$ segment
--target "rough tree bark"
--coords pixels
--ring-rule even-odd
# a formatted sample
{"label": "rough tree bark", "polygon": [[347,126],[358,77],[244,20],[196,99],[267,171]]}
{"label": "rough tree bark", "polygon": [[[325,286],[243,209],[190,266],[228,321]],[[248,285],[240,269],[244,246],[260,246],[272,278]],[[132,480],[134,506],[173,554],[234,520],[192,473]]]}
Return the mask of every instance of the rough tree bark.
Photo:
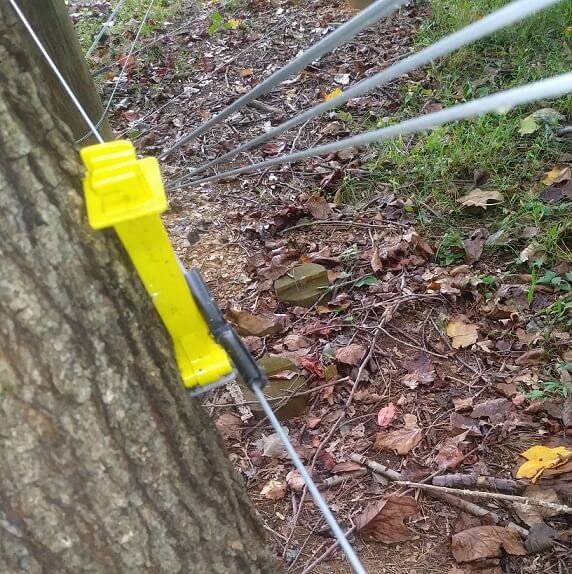
{"label": "rough tree bark", "polygon": [[[64,0],[18,0],[21,8],[45,47],[95,125],[103,115],[103,108],[89,69],[70,18]],[[70,128],[77,141],[90,132],[87,125],[72,103],[47,64],[41,60],[37,62],[42,75],[42,80],[48,84],[50,92],[56,96],[52,100],[59,117],[63,119]],[[99,127],[99,132],[106,141],[115,137],[106,117]],[[97,143],[92,135],[84,140],[83,144]]]}
{"label": "rough tree bark", "polygon": [[113,232],[92,232],[87,225],[80,186],[81,169],[70,131],[54,113],[49,86],[41,82],[37,56],[7,2],[0,2],[0,573],[218,573],[275,572],[273,561],[263,542],[263,532],[238,477],[234,473],[212,424],[198,403],[185,395],[172,355],[170,341]]}

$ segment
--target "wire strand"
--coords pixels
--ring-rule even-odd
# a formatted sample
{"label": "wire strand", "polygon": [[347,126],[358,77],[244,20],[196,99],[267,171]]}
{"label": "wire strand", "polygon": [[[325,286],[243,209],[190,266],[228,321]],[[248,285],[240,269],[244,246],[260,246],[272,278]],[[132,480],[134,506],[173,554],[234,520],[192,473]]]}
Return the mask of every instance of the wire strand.
{"label": "wire strand", "polygon": [[[120,82],[127,67],[141,33],[145,24],[151,13],[155,0],[150,0],[147,10],[143,17],[129,51],[127,55],[123,66],[116,80],[111,94],[101,116],[96,125],[98,129],[104,120],[109,110]],[[75,142],[79,144],[83,142],[90,134],[86,134]]]}
{"label": "wire strand", "polygon": [[367,574],[356,554],[336,520],[327,504],[318,489],[302,462],[283,429],[267,400],[263,392],[258,386],[254,385],[253,390],[267,417],[287,451],[296,468],[302,477],[311,495],[324,517],[334,536],[337,540],[345,553],[353,569],[356,574]]}
{"label": "wire strand", "polygon": [[85,58],[88,59],[91,55],[95,49],[106,30],[110,28],[113,23],[116,16],[126,0],[119,0],[119,1],[107,20],[103,24],[97,35],[95,37],[91,45],[85,54]]}
{"label": "wire strand", "polygon": [[15,0],[9,0],[18,17],[28,32],[44,58],[56,76],[72,102],[86,123],[90,131],[99,143],[104,143],[104,140],[99,133],[97,128],[92,121],[58,68],[39,38],[34,31],[31,25]]}
{"label": "wire strand", "polygon": [[[310,148],[302,151],[235,169],[226,171],[216,175],[189,182],[193,186],[222,179],[273,166],[298,161],[310,157],[319,156],[351,147],[355,147],[411,134],[434,128],[443,124],[466,119],[491,112],[506,113],[515,106],[539,100],[561,96],[572,91],[572,72],[516,88],[510,89],[496,94],[404,121],[392,126],[363,133],[331,143]],[[171,185],[170,190],[180,187],[180,185]]]}
{"label": "wire strand", "polygon": [[394,11],[408,0],[377,0],[377,1],[308,49],[272,74],[272,75],[236,100],[206,122],[182,138],[160,155],[158,159],[164,159],[174,151],[192,139],[198,137],[228,117],[236,111],[272,89],[286,79],[356,35],[363,30]]}
{"label": "wire strand", "polygon": [[338,108],[349,100],[360,96],[424,65],[436,59],[444,56],[468,44],[493,33],[507,26],[515,23],[539,11],[557,3],[562,0],[519,0],[469,25],[433,44],[427,48],[404,59],[369,78],[360,82],[334,98],[319,104],[305,111],[215,159],[210,161],[195,169],[181,179],[187,180],[214,166],[228,162],[238,155],[273,138],[334,108]]}

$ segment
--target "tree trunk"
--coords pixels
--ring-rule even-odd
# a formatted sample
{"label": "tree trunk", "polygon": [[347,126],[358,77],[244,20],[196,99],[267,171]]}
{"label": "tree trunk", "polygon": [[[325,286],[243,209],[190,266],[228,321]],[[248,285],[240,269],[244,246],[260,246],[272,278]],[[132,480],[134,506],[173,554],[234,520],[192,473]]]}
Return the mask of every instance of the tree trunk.
{"label": "tree trunk", "polygon": [[[103,114],[103,107],[69,15],[64,0],[19,0],[19,5],[46,49],[86,111],[93,123],[97,125]],[[43,61],[37,62],[42,74],[42,81],[47,83],[50,91],[54,96],[53,103],[59,117],[63,119],[72,131],[75,140],[79,140],[91,132],[62,87],[50,67]],[[105,140],[114,140],[114,133],[105,117],[97,129]],[[83,140],[82,145],[97,143],[92,135]]]}
{"label": "tree trunk", "polygon": [[95,232],[88,228],[79,180],[82,170],[66,124],[56,116],[49,84],[42,82],[35,50],[7,2],[0,2],[0,569],[1,573],[105,573],[235,573],[276,572],[275,565],[264,545],[262,529],[214,429],[198,401],[189,399],[181,385],[169,338],[113,231]]}

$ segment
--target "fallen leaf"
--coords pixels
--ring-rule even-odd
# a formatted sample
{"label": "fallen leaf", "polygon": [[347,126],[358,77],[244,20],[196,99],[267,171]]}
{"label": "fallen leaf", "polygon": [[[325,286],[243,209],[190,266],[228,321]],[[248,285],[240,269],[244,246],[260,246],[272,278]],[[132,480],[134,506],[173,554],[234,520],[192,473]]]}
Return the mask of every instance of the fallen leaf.
{"label": "fallen leaf", "polygon": [[404,525],[403,521],[417,513],[417,504],[414,498],[409,496],[391,496],[369,504],[356,519],[356,527],[358,532],[379,542],[389,544],[403,542],[411,540],[415,537],[414,533]]}
{"label": "fallen leaf", "polygon": [[540,199],[546,203],[556,204],[568,200],[572,200],[572,181],[568,180],[564,184],[554,185],[550,186],[544,189],[540,195]]}
{"label": "fallen leaf", "polygon": [[469,208],[473,208],[475,207],[483,209],[487,209],[488,207],[495,206],[503,202],[503,198],[499,191],[493,190],[486,191],[476,188],[466,195],[456,201],[464,207]]}
{"label": "fallen leaf", "polygon": [[383,268],[383,263],[380,257],[379,250],[378,246],[374,246],[371,251],[370,265],[374,273],[380,272]]}
{"label": "fallen leaf", "polygon": [[517,532],[501,526],[486,525],[474,527],[453,535],[452,540],[451,548],[453,556],[457,562],[468,562],[486,558],[501,557],[501,549],[510,555],[523,556],[527,553]]}
{"label": "fallen leaf", "polygon": [[225,413],[218,417],[215,423],[216,428],[224,438],[230,438],[239,440],[241,436],[241,428],[243,423],[239,416],[231,413]]}
{"label": "fallen leaf", "polygon": [[331,470],[332,473],[339,473],[352,472],[365,469],[364,467],[358,463],[351,461],[347,461],[349,462],[344,462],[336,464]]}
{"label": "fallen leaf", "polygon": [[409,388],[414,389],[420,384],[427,384],[433,382],[435,379],[435,370],[431,359],[425,354],[421,353],[412,359],[403,362],[403,366],[409,371],[408,374],[403,377],[403,384]]}
{"label": "fallen leaf", "polygon": [[517,385],[513,383],[506,383],[502,382],[495,385],[495,390],[506,397],[510,398],[518,393]]}
{"label": "fallen leaf", "polygon": [[569,450],[562,446],[552,448],[539,445],[527,449],[520,455],[528,460],[520,466],[516,475],[516,479],[525,478],[530,478],[534,485],[545,469],[556,468],[567,463],[572,457],[572,451]]}
{"label": "fallen leaf", "polygon": [[282,331],[285,326],[285,317],[276,315],[254,315],[248,311],[231,308],[228,312],[229,317],[236,327],[239,334],[245,336],[255,336],[262,337],[276,334]]}
{"label": "fallen leaf", "polygon": [[226,21],[226,27],[230,28],[231,29],[235,29],[239,27],[241,23],[241,20],[235,18],[231,18]]}
{"label": "fallen leaf", "polygon": [[253,74],[253,70],[250,68],[245,68],[240,71],[240,76],[243,77],[247,77],[252,75]]}
{"label": "fallen leaf", "polygon": [[450,423],[453,429],[464,430],[468,430],[472,436],[481,436],[481,433],[479,429],[478,423],[470,417],[456,412],[452,412],[450,416]]}
{"label": "fallen leaf", "polygon": [[334,82],[341,85],[346,85],[350,83],[350,74],[346,73],[342,73],[344,74],[336,74],[334,77]]}
{"label": "fallen leaf", "polygon": [[310,339],[302,335],[294,334],[290,334],[285,337],[283,341],[284,346],[290,351],[294,351],[302,349],[305,349],[310,347],[312,343]]}
{"label": "fallen leaf", "polygon": [[306,424],[307,428],[312,429],[313,429],[317,428],[320,424],[323,418],[312,415],[308,415],[306,418]]}
{"label": "fallen leaf", "polygon": [[[263,456],[266,456],[272,458],[278,458],[284,456],[286,452],[285,448],[280,438],[275,432],[267,436],[264,436],[260,439],[256,441],[256,447],[261,451]],[[289,429],[285,429],[286,432]]]}
{"label": "fallen leaf", "polygon": [[535,121],[546,124],[552,125],[556,125],[565,120],[565,116],[556,110],[552,108],[542,108],[537,110],[531,114]]}
{"label": "fallen leaf", "polygon": [[519,366],[529,367],[534,366],[542,362],[545,356],[545,353],[543,349],[533,349],[524,353],[515,360],[515,364]]}
{"label": "fallen leaf", "polygon": [[537,522],[532,525],[529,531],[529,535],[526,540],[524,545],[527,551],[531,554],[543,552],[552,549],[554,540],[556,540],[560,537],[560,533],[556,530],[543,522]]}
{"label": "fallen leaf", "polygon": [[[513,506],[515,512],[522,521],[529,526],[541,522],[545,519],[558,515],[558,512],[553,509],[547,507],[539,506],[533,504],[515,503]],[[554,489],[550,488],[542,488],[536,485],[529,485],[522,494],[525,497],[551,503],[558,504],[562,503]]]}
{"label": "fallen leaf", "polygon": [[391,432],[380,432],[376,434],[376,438],[374,446],[375,450],[392,450],[401,455],[407,455],[412,449],[416,447],[422,439],[422,432],[417,425],[417,420],[414,415],[404,414],[405,427]]}
{"label": "fallen leaf", "polygon": [[459,413],[466,412],[470,412],[473,407],[473,397],[466,397],[464,398],[453,398],[453,404],[455,412]]}
{"label": "fallen leaf", "polygon": [[342,363],[355,366],[359,365],[366,353],[366,349],[361,345],[354,343],[347,346],[337,349],[335,355],[336,360]]}
{"label": "fallen leaf", "polygon": [[533,241],[519,253],[519,261],[523,263],[530,262],[528,263],[544,262],[546,261],[547,255],[544,247],[540,243]]}
{"label": "fallen leaf", "polygon": [[563,181],[572,180],[572,169],[568,166],[555,166],[553,169],[546,173],[546,176],[542,182],[546,185],[551,185],[555,183],[559,183]]}
{"label": "fallen leaf", "polygon": [[300,474],[297,470],[293,469],[286,475],[286,482],[289,487],[293,492],[300,493],[303,489],[305,485],[304,480]]}
{"label": "fallen leaf", "polygon": [[481,229],[478,229],[473,232],[469,238],[463,241],[463,247],[465,251],[465,260],[467,264],[472,264],[476,262],[480,259],[487,236],[487,233]]}
{"label": "fallen leaf", "polygon": [[462,463],[465,457],[465,456],[460,447],[465,444],[464,440],[470,432],[465,430],[465,432],[454,437],[448,437],[437,447],[438,451],[434,459],[440,471],[451,469],[454,469]]}
{"label": "fallen leaf", "polygon": [[342,94],[343,93],[341,89],[337,88],[332,91],[328,93],[324,96],[324,100],[327,101],[328,101]]}
{"label": "fallen leaf", "polygon": [[519,134],[524,135],[535,133],[540,127],[540,126],[535,120],[532,114],[520,120]]}
{"label": "fallen leaf", "polygon": [[475,405],[470,415],[471,418],[477,419],[485,417],[489,419],[492,424],[500,424],[505,420],[507,415],[513,408],[513,404],[505,398],[499,398],[497,399],[492,399]]}
{"label": "fallen leaf", "polygon": [[262,151],[267,155],[274,156],[280,154],[284,150],[286,146],[286,142],[268,142],[262,145]]}
{"label": "fallen leaf", "polygon": [[380,409],[377,419],[377,423],[380,427],[384,428],[390,425],[394,418],[396,413],[395,407],[393,403],[389,403],[389,405]]}
{"label": "fallen leaf", "polygon": [[328,219],[333,215],[333,211],[326,200],[322,195],[318,194],[314,194],[306,201],[305,206],[306,208],[315,219],[320,220],[324,220]]}
{"label": "fallen leaf", "polygon": [[281,482],[276,480],[270,480],[265,484],[260,493],[264,497],[271,500],[277,500],[282,499],[285,495],[286,489],[285,485]]}
{"label": "fallen leaf", "polygon": [[471,346],[478,340],[478,326],[476,325],[453,320],[448,323],[446,333],[452,340],[452,344],[453,348],[457,349]]}

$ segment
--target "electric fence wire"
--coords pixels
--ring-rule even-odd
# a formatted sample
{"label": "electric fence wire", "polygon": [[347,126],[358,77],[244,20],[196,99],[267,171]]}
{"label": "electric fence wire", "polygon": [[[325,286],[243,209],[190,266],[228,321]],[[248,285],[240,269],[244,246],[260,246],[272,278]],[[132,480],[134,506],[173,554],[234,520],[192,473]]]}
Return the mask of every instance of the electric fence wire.
{"label": "electric fence wire", "polygon": [[393,12],[409,0],[378,0],[351,19],[275,72],[269,77],[247,93],[236,100],[199,127],[180,139],[172,146],[159,156],[160,160],[164,159],[174,151],[192,139],[198,137],[228,117],[237,110],[270,90],[314,61],[333,50],[379,20],[385,17]]}
{"label": "electric fence wire", "polygon": [[[222,163],[228,162],[238,155],[273,138],[334,108],[339,108],[350,99],[358,97],[376,88],[386,85],[393,80],[475,41],[487,36],[503,28],[520,21],[539,11],[557,3],[562,0],[518,0],[455,32],[419,52],[405,58],[388,68],[358,83],[341,94],[327,101],[320,103],[228,152],[200,166],[173,183],[185,182],[210,168]],[[162,155],[168,155],[170,149]]]}
{"label": "electric fence wire", "polygon": [[28,32],[44,58],[56,76],[72,102],[85,121],[90,131],[99,143],[104,143],[103,139],[99,133],[97,128],[92,121],[58,68],[53,60],[36,34],[31,25],[15,0],[8,0],[20,20]]}
{"label": "electric fence wire", "polygon": [[[572,72],[564,74],[485,97],[401,122],[395,125],[363,133],[327,144],[319,146],[223,172],[219,174],[188,182],[188,185],[198,185],[282,164],[286,164],[312,157],[323,155],[349,148],[409,135],[437,127],[446,123],[464,120],[491,112],[506,113],[515,106],[549,98],[557,97],[572,92]],[[181,187],[184,183],[168,186],[169,191]]]}
{"label": "electric fence wire", "polygon": [[91,45],[87,51],[85,55],[86,60],[89,58],[95,49],[106,30],[112,26],[117,15],[121,9],[126,0],[119,0],[119,1],[109,17],[103,24],[97,35],[95,37]]}
{"label": "electric fence wire", "polygon": [[[323,514],[334,536],[345,553],[356,574],[367,574],[350,544],[322,496],[313,480],[307,471],[282,427],[261,389],[255,385],[253,390],[271,424],[284,445],[295,466],[300,473],[310,493]],[[76,107],[88,124],[94,135],[100,143],[105,143],[98,131],[87,115],[81,104],[35,33],[32,27],[15,0],[9,0],[12,7],[34,41],[43,56],[54,72]],[[177,255],[177,259],[183,271],[184,267]]]}
{"label": "electric fence wire", "polygon": [[[96,127],[99,128],[104,120],[109,110],[120,82],[130,62],[130,60],[136,45],[144,27],[150,15],[155,2],[155,0],[150,0],[148,7],[140,23],[134,39],[126,56],[122,69],[117,77],[111,94],[100,118],[96,124]],[[76,141],[77,144],[81,143],[89,136],[89,132]]]}
{"label": "electric fence wire", "polygon": [[[184,87],[182,91],[167,102],[161,106],[148,113],[144,116],[135,121],[118,134],[120,138],[154,115],[162,111],[180,99],[184,95],[205,82],[205,79],[209,79],[216,73],[230,64],[234,61],[250,51],[258,44],[272,35],[277,30],[287,25],[290,21],[287,16],[284,18],[263,35],[234,56],[233,56],[225,62],[217,66],[203,78],[190,86]],[[143,132],[135,137],[134,142],[148,132]]]}

